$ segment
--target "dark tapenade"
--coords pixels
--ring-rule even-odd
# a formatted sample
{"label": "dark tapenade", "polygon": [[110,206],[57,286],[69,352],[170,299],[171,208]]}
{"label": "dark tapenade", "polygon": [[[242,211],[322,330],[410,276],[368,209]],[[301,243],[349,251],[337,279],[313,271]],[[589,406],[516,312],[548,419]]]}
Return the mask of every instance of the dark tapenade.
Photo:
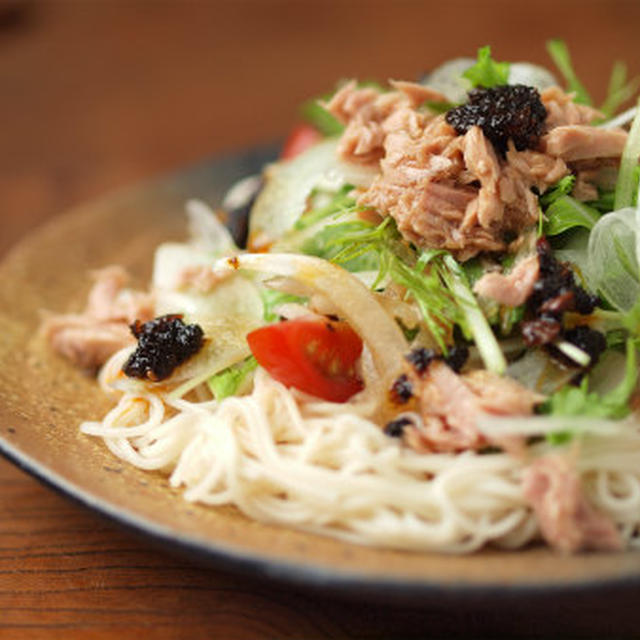
{"label": "dark tapenade", "polygon": [[505,85],[488,89],[478,88],[468,93],[468,102],[452,109],[446,113],[446,120],[461,136],[474,126],[479,126],[498,152],[504,155],[507,149],[508,141],[512,140],[517,150],[535,149],[542,134],[547,113],[536,88],[524,85]]}
{"label": "dark tapenade", "polygon": [[123,372],[128,376],[154,381],[158,381],[168,378],[176,367],[183,363],[200,350],[204,340],[204,332],[198,324],[184,324],[181,315],[165,315],[143,324],[137,321],[131,326],[131,331],[138,341],[138,345],[123,367]]}

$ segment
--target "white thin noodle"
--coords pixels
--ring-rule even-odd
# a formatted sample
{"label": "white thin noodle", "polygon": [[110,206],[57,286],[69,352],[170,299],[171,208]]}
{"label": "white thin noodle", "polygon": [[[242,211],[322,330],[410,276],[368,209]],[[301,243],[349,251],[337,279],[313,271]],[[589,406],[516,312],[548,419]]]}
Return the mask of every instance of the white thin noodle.
{"label": "white thin noodle", "polygon": [[[504,453],[418,454],[383,434],[379,426],[367,418],[367,404],[316,402],[288,390],[259,368],[251,395],[199,402],[169,398],[165,390],[117,375],[127,351],[118,353],[106,364],[100,378],[102,387],[122,393],[118,403],[101,422],[87,422],[80,427],[84,433],[102,437],[113,454],[142,469],[167,472],[172,486],[184,488],[184,499],[209,505],[233,504],[249,517],[374,546],[423,551],[470,552],[490,543],[507,548],[517,548],[539,536],[536,519],[522,496],[521,482],[524,463]],[[579,465],[589,501],[613,517],[629,544],[637,544],[640,519],[640,435],[634,429],[622,437],[587,436],[580,443]]]}

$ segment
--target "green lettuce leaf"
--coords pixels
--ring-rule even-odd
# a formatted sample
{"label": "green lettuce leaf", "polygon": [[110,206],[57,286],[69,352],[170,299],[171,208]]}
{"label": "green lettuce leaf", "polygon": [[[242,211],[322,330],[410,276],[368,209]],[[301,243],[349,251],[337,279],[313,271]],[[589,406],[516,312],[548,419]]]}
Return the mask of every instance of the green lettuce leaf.
{"label": "green lettuce leaf", "polygon": [[259,365],[256,360],[252,355],[240,363],[228,368],[213,376],[208,381],[208,385],[216,400],[220,401],[225,398],[235,395],[242,391],[244,387],[248,385],[251,375]]}
{"label": "green lettuce leaf", "polygon": [[567,195],[561,195],[552,202],[544,211],[546,220],[543,225],[544,234],[548,236],[554,236],[576,227],[581,227],[591,230],[601,217],[598,210]]}
{"label": "green lettuce leaf", "polygon": [[289,303],[297,303],[302,304],[306,303],[307,299],[303,297],[298,296],[273,289],[265,288],[260,291],[264,309],[263,316],[265,322],[270,323],[278,320],[278,314],[275,313],[274,308],[282,304]]}

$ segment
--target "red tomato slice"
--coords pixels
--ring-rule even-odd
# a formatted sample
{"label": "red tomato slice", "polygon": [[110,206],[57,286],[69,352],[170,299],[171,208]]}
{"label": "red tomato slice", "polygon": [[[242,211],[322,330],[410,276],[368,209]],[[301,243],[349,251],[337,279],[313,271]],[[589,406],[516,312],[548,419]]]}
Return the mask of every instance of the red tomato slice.
{"label": "red tomato slice", "polygon": [[362,342],[358,335],[344,322],[313,317],[289,320],[260,328],[248,334],[247,338],[251,351],[260,365],[267,370],[272,377],[288,387],[293,387],[328,401],[343,402],[362,389],[362,383],[354,371],[354,366],[362,351]]}
{"label": "red tomato slice", "polygon": [[298,155],[321,140],[323,137],[315,128],[308,124],[298,124],[292,129],[283,146],[280,156],[281,159],[291,159]]}

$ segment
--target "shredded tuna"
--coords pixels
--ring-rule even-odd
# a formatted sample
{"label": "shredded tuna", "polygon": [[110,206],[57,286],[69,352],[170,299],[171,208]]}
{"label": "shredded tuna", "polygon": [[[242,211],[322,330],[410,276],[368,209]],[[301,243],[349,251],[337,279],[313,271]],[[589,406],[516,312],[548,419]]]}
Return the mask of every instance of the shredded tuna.
{"label": "shredded tuna", "polygon": [[595,187],[605,190],[611,190],[615,189],[617,178],[619,162],[619,158],[590,158],[590,159],[574,161],[569,164],[572,171],[576,176],[576,183],[582,182],[591,184]]}
{"label": "shredded tuna", "polygon": [[449,249],[461,260],[472,257],[481,251],[503,251],[521,229],[536,222],[538,215],[537,199],[531,191],[532,185],[542,190],[567,173],[568,169],[562,161],[531,152],[518,152],[513,149],[508,153],[506,166],[502,166],[495,152],[479,127],[473,127],[463,136],[457,136],[442,117],[431,120],[421,131],[419,126],[405,127],[388,134],[385,140],[386,155],[381,162],[381,173],[366,192],[359,199],[359,203],[388,213],[394,217],[402,234],[420,246]]}
{"label": "shredded tuna", "polygon": [[347,83],[339,90],[334,95],[329,102],[323,106],[342,123],[346,124],[358,114],[365,116],[363,112],[367,110],[366,116],[372,117],[372,113],[369,109],[373,110],[373,105],[381,94],[375,89],[371,87],[357,88],[357,84],[354,80]]}
{"label": "shredded tuna", "polygon": [[338,151],[340,156],[347,161],[376,165],[385,154],[384,145],[386,135],[394,131],[403,130],[416,132],[421,131],[427,117],[415,109],[427,101],[443,102],[447,99],[440,93],[429,88],[412,82],[391,81],[391,86],[396,90],[385,93],[381,93],[372,88],[357,88],[355,81],[351,81],[339,90],[325,106],[337,119],[347,125],[341,138]]}
{"label": "shredded tuna", "polygon": [[627,133],[621,129],[604,129],[581,125],[568,125],[554,128],[542,138],[541,143],[547,154],[561,158],[566,161],[573,161],[591,158],[605,158],[621,156],[627,139]]}
{"label": "shredded tuna", "polygon": [[494,300],[500,304],[515,307],[524,303],[531,294],[539,275],[539,263],[536,255],[532,255],[518,262],[509,274],[505,274],[494,272],[485,273],[474,285],[474,292],[479,295]]}
{"label": "shredded tuna", "polygon": [[361,117],[365,120],[373,119],[380,122],[390,116],[394,110],[400,106],[410,106],[415,108],[428,101],[435,102],[446,102],[446,98],[443,94],[425,86],[416,83],[404,81],[390,81],[391,85],[396,91],[381,93],[373,87],[364,87],[358,88],[356,81],[352,80],[344,85],[324,106],[333,115],[345,125],[357,116]]}
{"label": "shredded tuna", "polygon": [[480,183],[477,206],[472,208],[473,214],[466,216],[462,226],[463,229],[468,229],[479,223],[481,227],[487,229],[500,224],[504,214],[504,204],[499,197],[499,187],[500,167],[498,158],[492,145],[478,126],[472,126],[465,135],[464,158],[467,169]]}
{"label": "shredded tuna", "polygon": [[574,198],[582,202],[587,202],[595,200],[598,198],[599,194],[597,187],[590,181],[588,179],[584,172],[577,173],[577,176],[571,194]]}
{"label": "shredded tuna", "polygon": [[[601,115],[594,109],[573,103],[572,96],[553,86],[540,95],[549,115],[544,123],[546,130],[538,149],[517,151],[512,141],[508,141],[506,155],[498,154],[478,126],[471,127],[464,135],[458,135],[442,115],[436,116],[416,107],[430,100],[438,101],[441,97],[418,84],[395,82],[391,92],[381,93],[371,88],[358,89],[353,82],[342,88],[326,106],[346,127],[338,148],[343,159],[379,166],[380,172],[369,188],[360,194],[358,203],[395,218],[400,231],[408,240],[421,247],[447,249],[463,262],[481,252],[513,250],[522,232],[536,223],[539,215],[538,195],[574,169],[576,163],[617,160],[626,141],[624,130],[602,130],[586,125]],[[582,200],[594,196],[595,186],[590,174],[584,173],[575,191]]]}
{"label": "shredded tuna", "polygon": [[478,407],[487,414],[502,416],[522,416],[531,414],[535,405],[543,401],[543,396],[524,387],[516,381],[508,377],[502,376],[486,370],[473,370],[462,376],[467,386],[471,389],[478,399]]}
{"label": "shredded tuna", "polygon": [[[381,172],[372,185],[359,199],[359,204],[387,212],[395,218],[401,233],[421,246],[446,248],[469,257],[481,250],[501,250],[506,244],[491,230],[481,227],[476,221],[478,206],[474,201],[496,200],[496,167],[491,165],[491,157],[487,158],[486,142],[480,130],[476,127],[463,138],[458,137],[441,116],[426,123],[410,123],[414,126],[403,126],[388,135],[385,140],[386,155],[381,164]],[[465,153],[475,160],[474,167],[482,177],[465,168]],[[460,181],[468,183],[477,180],[485,180],[486,186],[483,190]],[[405,125],[410,121],[405,112],[395,116],[398,121],[401,115],[406,119],[398,125]],[[494,218],[502,214],[502,207],[498,201]],[[473,145],[484,147],[474,153]]]}
{"label": "shredded tuna", "polygon": [[382,94],[371,87],[357,88],[355,81],[351,81],[339,90],[324,107],[346,126],[340,141],[338,152],[343,159],[364,164],[377,164],[384,154],[383,145],[385,134],[383,123],[396,109],[412,104],[406,93],[398,91]]}
{"label": "shredded tuna", "polygon": [[563,160],[540,152],[528,150],[518,152],[511,143],[506,154],[507,165],[517,177],[521,179],[528,189],[535,187],[539,193],[543,193],[547,188],[569,173],[569,169]]}
{"label": "shredded tuna", "polygon": [[78,366],[87,369],[95,369],[105,362],[114,352],[135,342],[129,328],[130,324],[137,320],[148,321],[153,317],[153,299],[150,294],[124,289],[128,279],[126,271],[120,267],[112,266],[93,273],[95,282],[89,294],[86,308],[82,313],[72,314],[50,315],[44,319],[41,329],[42,334],[54,350]]}
{"label": "shredded tuna", "polygon": [[553,454],[536,459],[526,471],[523,480],[524,496],[534,509],[543,536],[550,545],[561,551],[570,553],[583,549],[608,550],[620,550],[623,546],[621,537],[611,518],[591,505],[584,494],[579,475],[568,457],[558,454]]}
{"label": "shredded tuna", "polygon": [[547,116],[546,123],[548,130],[557,126],[572,125],[588,125],[598,119],[603,118],[603,114],[597,110],[591,107],[573,102],[574,94],[568,94],[558,87],[554,86],[548,88],[541,93],[541,99],[547,111]]}
{"label": "shredded tuna", "polygon": [[116,351],[135,342],[127,325],[121,322],[97,321],[82,315],[70,316],[55,316],[45,320],[43,331],[53,350],[79,367],[88,370],[94,370],[104,363]]}
{"label": "shredded tuna", "polygon": [[448,102],[447,98],[441,93],[427,86],[412,82],[405,81],[391,80],[390,85],[395,89],[405,94],[414,108],[418,107],[427,102],[440,103],[444,103]]}
{"label": "shredded tuna", "polygon": [[528,415],[532,413],[534,404],[540,401],[540,396],[526,389],[514,380],[496,375],[488,371],[474,371],[461,375],[457,374],[442,361],[432,361],[424,377],[412,376],[412,387],[418,403],[418,409],[424,424],[423,428],[407,429],[406,437],[408,445],[419,451],[450,452],[482,448],[489,443],[477,426],[477,419],[483,415]]}
{"label": "shredded tuna", "polygon": [[462,261],[482,251],[504,251],[522,229],[536,223],[539,214],[537,200],[530,187],[537,187],[541,192],[569,171],[563,161],[530,151],[520,152],[510,148],[505,162],[501,162],[479,127],[473,127],[463,136],[457,136],[441,117],[429,122],[420,134],[402,129],[389,134],[385,141],[386,156],[381,162],[381,173],[366,192],[359,199],[359,203],[388,213],[396,219],[400,233],[419,246],[449,249]]}

